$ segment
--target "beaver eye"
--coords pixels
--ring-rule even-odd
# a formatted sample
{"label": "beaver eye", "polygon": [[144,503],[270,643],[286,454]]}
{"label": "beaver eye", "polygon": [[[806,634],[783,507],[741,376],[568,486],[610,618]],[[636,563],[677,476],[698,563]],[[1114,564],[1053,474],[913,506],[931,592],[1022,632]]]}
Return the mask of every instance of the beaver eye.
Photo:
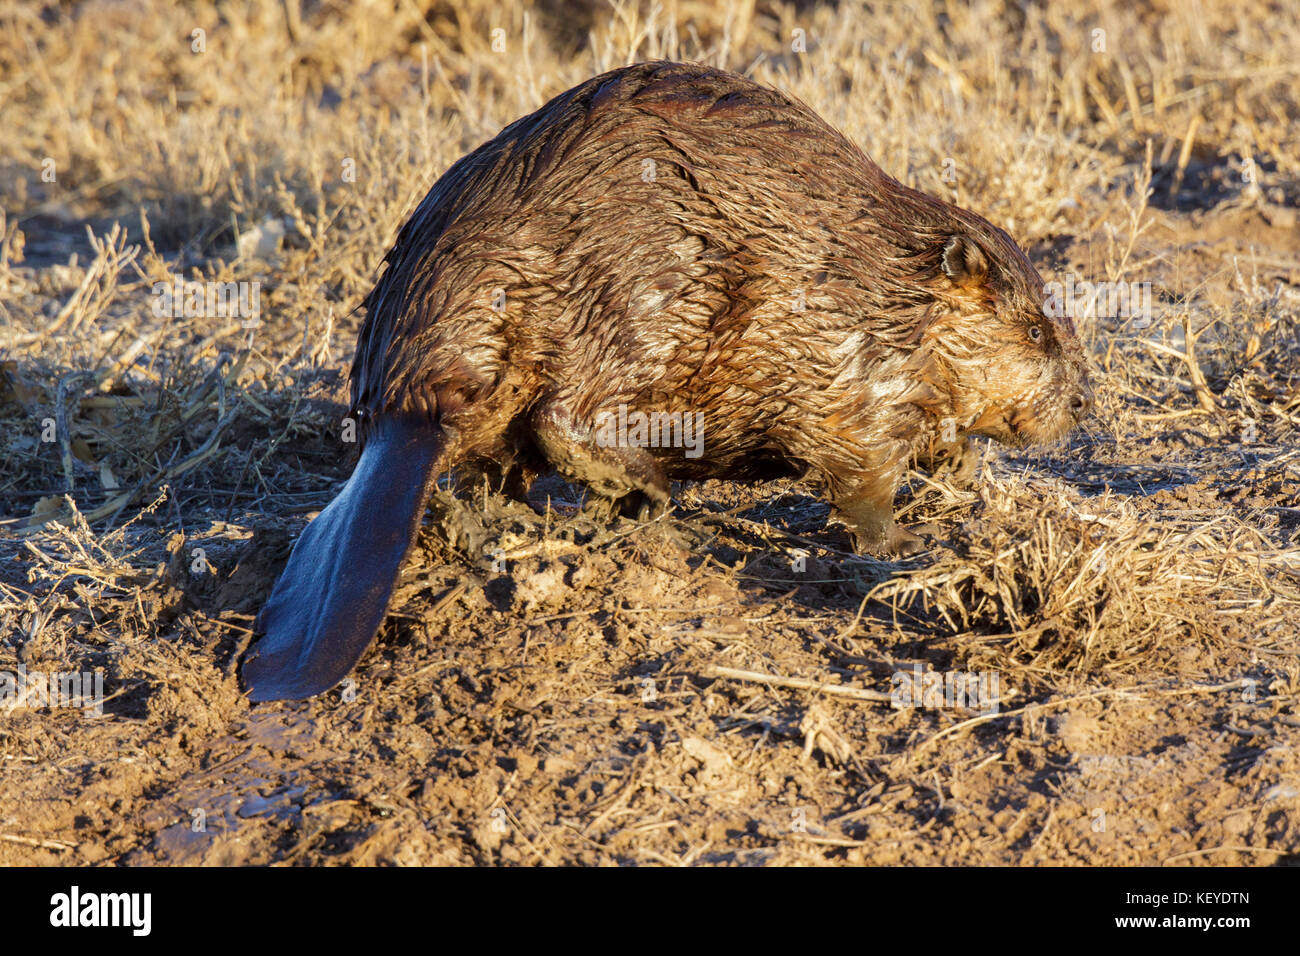
{"label": "beaver eye", "polygon": [[1038,325],[1032,325],[1029,329],[1029,337],[1035,342],[1041,342],[1043,335],[1042,328]]}

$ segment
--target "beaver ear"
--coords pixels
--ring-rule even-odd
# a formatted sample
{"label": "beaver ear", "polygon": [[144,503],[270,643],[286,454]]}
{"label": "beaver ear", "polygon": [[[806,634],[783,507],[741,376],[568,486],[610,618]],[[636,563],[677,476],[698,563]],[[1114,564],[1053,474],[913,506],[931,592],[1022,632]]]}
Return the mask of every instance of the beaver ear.
{"label": "beaver ear", "polygon": [[959,235],[949,238],[944,247],[942,258],[942,267],[946,276],[958,285],[973,285],[981,283],[988,277],[988,263],[981,249],[969,238]]}

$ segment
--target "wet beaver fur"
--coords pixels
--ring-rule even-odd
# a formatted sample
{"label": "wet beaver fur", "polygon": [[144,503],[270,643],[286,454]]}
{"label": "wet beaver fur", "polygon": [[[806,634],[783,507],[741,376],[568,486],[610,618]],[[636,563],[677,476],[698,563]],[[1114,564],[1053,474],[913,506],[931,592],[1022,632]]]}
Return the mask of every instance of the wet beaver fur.
{"label": "wet beaver fur", "polygon": [[[563,93],[454,164],[437,182],[401,230],[367,306],[351,372],[352,406],[362,426],[363,454],[345,490],[306,528],[257,623],[264,636],[243,667],[254,701],[311,696],[342,680],[374,637],[436,478],[453,468],[492,472],[517,496],[548,465],[625,510],[662,510],[676,479],[758,480],[805,473],[817,478],[860,550],[905,554],[920,540],[893,522],[893,499],[910,461],[964,456],[968,434],[1019,445],[1061,438],[1087,411],[1091,398],[1083,353],[1069,320],[1044,314],[1044,282],[1011,237],[979,216],[901,185],[804,104],[736,74],[697,65],[654,62],[611,71]],[[693,453],[677,431],[660,443],[608,427],[640,412],[680,425],[683,414],[702,425]]]}

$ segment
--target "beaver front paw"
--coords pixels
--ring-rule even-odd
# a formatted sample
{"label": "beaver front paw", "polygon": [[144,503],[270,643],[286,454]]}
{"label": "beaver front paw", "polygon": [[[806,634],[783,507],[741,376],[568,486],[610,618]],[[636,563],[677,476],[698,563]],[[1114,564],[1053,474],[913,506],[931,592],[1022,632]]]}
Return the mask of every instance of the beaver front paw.
{"label": "beaver front paw", "polygon": [[957,488],[968,488],[974,483],[980,459],[980,451],[976,448],[968,437],[962,437],[958,442],[938,446],[932,454],[920,453],[917,457],[917,465],[937,478],[945,478]]}

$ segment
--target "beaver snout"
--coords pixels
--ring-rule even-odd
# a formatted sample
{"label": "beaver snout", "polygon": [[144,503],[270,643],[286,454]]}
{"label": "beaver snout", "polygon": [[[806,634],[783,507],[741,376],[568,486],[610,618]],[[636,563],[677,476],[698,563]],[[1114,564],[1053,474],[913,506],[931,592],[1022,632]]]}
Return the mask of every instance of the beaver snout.
{"label": "beaver snout", "polygon": [[1094,395],[1090,385],[1084,382],[1071,398],[1070,405],[1076,424],[1082,421],[1090,415],[1094,405]]}

